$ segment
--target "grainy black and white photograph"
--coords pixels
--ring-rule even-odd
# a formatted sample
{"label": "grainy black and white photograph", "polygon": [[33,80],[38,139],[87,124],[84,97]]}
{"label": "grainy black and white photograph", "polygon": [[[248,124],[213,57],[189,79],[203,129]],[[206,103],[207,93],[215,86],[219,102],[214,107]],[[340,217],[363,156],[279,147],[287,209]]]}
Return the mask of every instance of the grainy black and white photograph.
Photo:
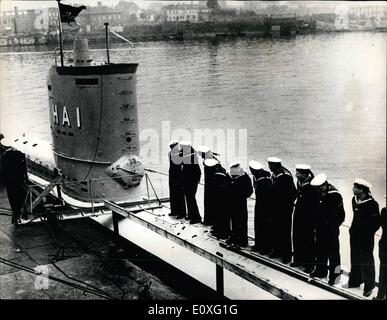
{"label": "grainy black and white photograph", "polygon": [[[228,1],[218,0],[188,1],[118,0],[0,0],[0,300],[109,300],[148,301],[144,313],[151,318],[216,315],[221,319],[238,314],[238,300],[386,300],[386,87],[387,3],[383,1]],[[210,301],[184,309],[178,301]]]}

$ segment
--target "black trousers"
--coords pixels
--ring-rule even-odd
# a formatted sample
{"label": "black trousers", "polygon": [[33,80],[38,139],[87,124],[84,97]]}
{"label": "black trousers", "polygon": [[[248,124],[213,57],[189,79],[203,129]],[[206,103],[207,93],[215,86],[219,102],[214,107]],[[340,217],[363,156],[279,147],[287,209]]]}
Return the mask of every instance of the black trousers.
{"label": "black trousers", "polygon": [[214,191],[214,235],[221,239],[227,239],[230,235],[231,229],[230,225],[231,221],[230,213],[224,198],[224,189],[219,191]]}
{"label": "black trousers", "polygon": [[255,207],[254,227],[255,239],[255,247],[259,250],[270,252],[272,248],[270,241],[272,233],[272,222],[268,215],[269,211],[268,208],[262,207]]}
{"label": "black trousers", "polygon": [[273,222],[276,230],[274,228],[273,239],[272,244],[274,253],[282,258],[287,260],[291,258],[292,254],[291,226],[292,224],[292,208],[291,207],[287,208],[282,208],[278,213],[277,211],[276,216]]}
{"label": "black trousers", "polygon": [[196,198],[195,198],[198,186],[198,183],[193,182],[189,181],[185,181],[183,187],[185,200],[186,202],[188,215],[188,219],[191,221],[201,221],[201,218],[196,200]]}
{"label": "black trousers", "polygon": [[[339,228],[331,228],[326,225],[318,226],[316,232],[316,273],[326,276],[329,270],[329,276],[332,280],[341,273],[341,261],[339,247]],[[328,261],[329,263],[329,269],[328,267]]]}
{"label": "black trousers", "polygon": [[247,246],[248,242],[248,223],[247,204],[247,199],[245,199],[240,202],[246,202],[236,206],[232,208],[231,215],[231,234],[230,239],[232,243],[242,246]]}
{"label": "black trousers", "polygon": [[350,232],[350,241],[351,263],[351,269],[349,279],[349,285],[356,287],[360,286],[360,284],[364,282],[364,291],[372,290],[375,286],[375,266],[373,254],[374,246],[374,235],[372,234],[368,236],[362,235],[356,232]]}
{"label": "black trousers", "polygon": [[23,208],[26,199],[27,193],[27,192],[24,186],[24,183],[20,181],[6,181],[6,187],[8,199],[13,213],[12,220],[15,221],[20,218],[22,208]]}
{"label": "black trousers", "polygon": [[175,178],[170,175],[169,182],[170,203],[171,209],[171,213],[174,215],[181,217],[185,217],[186,215],[186,210],[184,197],[184,193],[182,181],[178,180],[180,179]]}
{"label": "black trousers", "polygon": [[310,268],[314,267],[316,258],[315,234],[313,226],[309,223],[301,223],[295,216],[293,222],[293,242],[294,258],[294,262],[306,268]]}
{"label": "black trousers", "polygon": [[379,249],[380,266],[379,271],[379,287],[377,297],[382,299],[386,299],[387,287],[387,278],[386,280],[387,274],[387,252],[383,252],[383,251]]}
{"label": "black trousers", "polygon": [[212,185],[205,184],[204,189],[204,216],[203,223],[207,225],[214,225],[215,221],[215,215],[216,205],[214,199],[215,201],[215,195],[214,190]]}

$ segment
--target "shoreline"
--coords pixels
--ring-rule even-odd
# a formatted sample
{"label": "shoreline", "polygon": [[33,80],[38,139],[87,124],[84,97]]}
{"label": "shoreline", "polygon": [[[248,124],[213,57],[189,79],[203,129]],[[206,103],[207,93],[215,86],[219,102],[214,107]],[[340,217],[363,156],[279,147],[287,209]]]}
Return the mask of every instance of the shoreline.
{"label": "shoreline", "polygon": [[[228,32],[215,32],[179,34],[149,34],[134,36],[132,36],[128,33],[120,33],[126,38],[132,42],[159,42],[180,41],[178,42],[201,40],[213,40],[258,39],[292,39],[298,36],[330,34],[353,33],[387,33],[387,30],[321,30],[301,32],[292,35],[268,34],[262,30],[256,31],[242,31],[238,33]],[[58,45],[58,40],[52,39],[44,43],[31,43],[0,45],[0,48],[11,49],[16,49],[47,46],[49,47]],[[79,34],[78,37],[83,38],[88,38],[90,45],[105,44],[105,35],[100,33],[97,34],[90,33],[86,34]],[[121,39],[112,36],[108,38],[111,44],[122,43]],[[73,44],[73,37],[65,37],[63,41],[63,45]],[[34,37],[32,36],[23,36],[26,37]],[[14,36],[17,37],[24,37],[22,36]]]}

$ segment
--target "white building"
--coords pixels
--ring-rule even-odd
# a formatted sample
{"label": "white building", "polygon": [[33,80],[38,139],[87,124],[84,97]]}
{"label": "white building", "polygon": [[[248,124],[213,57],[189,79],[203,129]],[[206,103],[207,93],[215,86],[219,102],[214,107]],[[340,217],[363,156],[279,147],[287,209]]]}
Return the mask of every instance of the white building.
{"label": "white building", "polygon": [[166,13],[166,21],[172,22],[177,21],[191,21],[195,22],[199,20],[199,15],[200,9],[198,5],[182,5],[176,4],[178,5],[169,5],[164,7],[164,9]]}

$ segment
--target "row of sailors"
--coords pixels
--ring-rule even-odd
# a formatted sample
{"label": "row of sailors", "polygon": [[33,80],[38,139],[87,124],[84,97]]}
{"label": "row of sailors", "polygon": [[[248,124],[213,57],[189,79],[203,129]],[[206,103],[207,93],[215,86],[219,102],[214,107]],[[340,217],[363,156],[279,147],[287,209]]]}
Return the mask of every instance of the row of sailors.
{"label": "row of sailors", "polygon": [[[338,282],[341,272],[341,265],[339,237],[339,228],[345,218],[345,214],[342,196],[334,186],[329,183],[325,174],[314,175],[309,165],[296,165],[297,186],[295,186],[291,172],[281,165],[282,160],[275,157],[268,157],[269,172],[257,161],[250,161],[249,166],[253,179],[243,170],[238,160],[230,164],[228,174],[209,147],[202,146],[195,150],[189,141],[171,141],[169,156],[170,163],[169,180],[171,211],[170,215],[178,218],[188,218],[191,224],[201,222],[201,218],[195,197],[201,175],[199,156],[204,159],[204,215],[203,224],[213,226],[212,233],[219,239],[225,239],[230,246],[243,247],[248,246],[248,217],[247,200],[255,190],[255,213],[254,220],[255,242],[253,250],[263,255],[281,259],[283,263],[290,263],[293,257],[292,267],[300,267],[313,277],[324,278],[329,275],[329,284],[332,285]],[[354,216],[350,231],[351,261],[351,271],[347,287],[358,287],[364,282],[364,296],[370,296],[375,285],[375,268],[373,255],[374,235],[381,225],[386,228],[386,213],[384,207],[380,216],[378,203],[374,200],[370,192],[371,184],[363,179],[356,178],[354,182],[352,204]],[[379,244],[380,272],[378,299],[386,299],[386,255],[387,239],[384,231]]]}

